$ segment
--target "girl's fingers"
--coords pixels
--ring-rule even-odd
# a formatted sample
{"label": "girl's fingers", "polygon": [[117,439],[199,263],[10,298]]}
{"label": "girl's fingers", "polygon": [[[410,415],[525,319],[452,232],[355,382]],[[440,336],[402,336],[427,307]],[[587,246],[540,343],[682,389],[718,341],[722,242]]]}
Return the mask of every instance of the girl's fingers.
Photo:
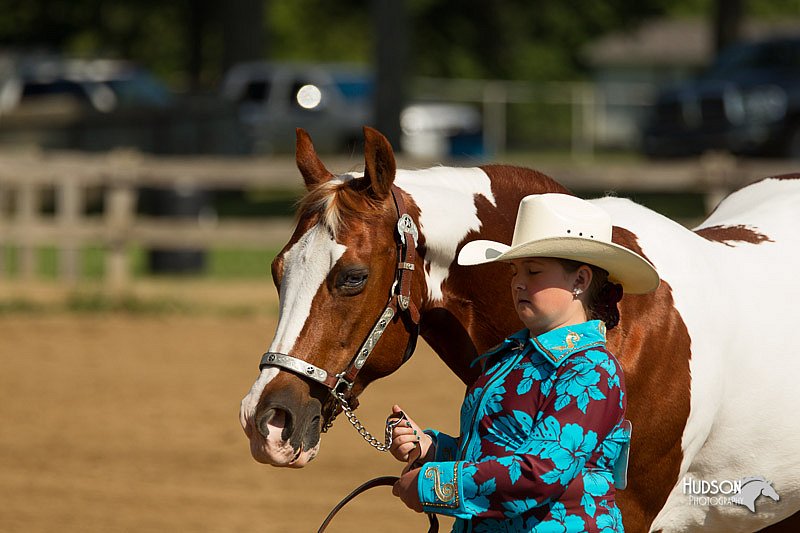
{"label": "girl's fingers", "polygon": [[[407,417],[400,420],[396,420],[400,416],[393,416],[403,414],[402,408],[398,405],[392,405],[392,414],[387,421],[387,425],[390,421],[395,422],[392,427],[391,431],[392,441],[390,447],[390,451],[395,458],[401,461],[408,461],[409,455],[416,447],[423,445],[426,450],[428,448],[430,439],[414,421]],[[425,439],[424,444],[422,439]]]}
{"label": "girl's fingers", "polygon": [[400,447],[405,447],[409,450],[416,446],[419,441],[416,436],[411,435],[409,436],[404,436],[399,438],[393,439],[391,444],[390,449],[397,450],[402,448]]}
{"label": "girl's fingers", "polygon": [[416,435],[404,435],[396,437],[392,441],[393,444],[401,445],[407,443],[413,444],[420,441],[420,438]]}
{"label": "girl's fingers", "polygon": [[408,455],[414,450],[416,446],[410,443],[406,443],[399,446],[396,451],[397,455],[401,456],[403,461],[408,461]]}
{"label": "girl's fingers", "polygon": [[402,436],[409,435],[419,435],[421,432],[413,428],[405,427],[395,427],[392,431],[392,437],[395,438]]}
{"label": "girl's fingers", "polygon": [[412,446],[416,446],[420,439],[417,438],[417,435],[403,435],[403,436],[392,439],[391,449],[396,449],[402,446],[407,445]]}

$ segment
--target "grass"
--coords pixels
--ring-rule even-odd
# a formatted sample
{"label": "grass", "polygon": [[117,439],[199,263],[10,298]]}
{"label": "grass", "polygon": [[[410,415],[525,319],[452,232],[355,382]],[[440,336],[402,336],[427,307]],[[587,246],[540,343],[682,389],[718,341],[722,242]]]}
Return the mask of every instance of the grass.
{"label": "grass", "polygon": [[74,292],[68,296],[63,305],[64,310],[77,313],[99,313],[118,312],[137,315],[157,315],[177,313],[184,314],[196,314],[196,307],[183,301],[167,298],[146,299],[129,294],[114,296],[99,292],[84,293],[80,292]]}
{"label": "grass", "polygon": [[[260,250],[232,249],[212,249],[206,252],[204,268],[200,272],[189,275],[217,280],[271,279],[270,263],[280,250],[276,248]],[[105,271],[105,255],[101,246],[83,248],[80,254],[80,265],[81,279],[93,281],[102,279]],[[46,280],[58,279],[58,250],[52,246],[37,248],[37,268],[36,277]],[[128,252],[133,278],[144,278],[152,275],[148,265],[148,251],[140,247],[134,247]],[[10,247],[0,248],[0,260],[3,266],[0,270],[4,275],[13,279],[19,277],[19,259],[20,253],[18,248]],[[164,276],[184,277],[183,273]]]}
{"label": "grass", "polygon": [[208,269],[207,275],[214,279],[271,279],[271,263],[280,250],[241,250],[217,249],[210,252],[207,265]]}
{"label": "grass", "polygon": [[[133,248],[128,252],[133,277],[131,289],[121,293],[111,291],[104,285],[105,255],[101,246],[89,247],[80,251],[80,282],[72,284],[60,283],[58,275],[58,250],[53,246],[37,248],[37,272],[32,280],[22,279],[19,270],[19,248],[0,246],[0,316],[62,313],[95,314],[114,313],[156,316],[175,314],[244,317],[277,312],[273,304],[261,296],[273,290],[269,265],[280,249],[247,250],[233,249],[212,249],[206,253],[204,267],[200,272],[185,274],[153,274],[149,272],[147,251],[141,248]],[[242,286],[251,287],[253,296],[242,294]],[[143,284],[150,290],[139,290]],[[212,290],[211,294],[201,294]]]}
{"label": "grass", "polygon": [[0,316],[15,314],[39,314],[46,311],[47,307],[46,305],[28,299],[17,297],[6,300],[0,300]]}
{"label": "grass", "polygon": [[70,295],[63,301],[44,303],[30,299],[16,297],[8,301],[0,300],[0,316],[37,315],[48,315],[62,313],[93,315],[120,314],[135,316],[165,316],[169,315],[196,316],[208,315],[235,318],[246,318],[264,314],[262,310],[252,305],[222,305],[214,307],[171,298],[144,298],[129,294],[118,296],[111,295],[100,292],[92,293],[81,293],[77,292]]}

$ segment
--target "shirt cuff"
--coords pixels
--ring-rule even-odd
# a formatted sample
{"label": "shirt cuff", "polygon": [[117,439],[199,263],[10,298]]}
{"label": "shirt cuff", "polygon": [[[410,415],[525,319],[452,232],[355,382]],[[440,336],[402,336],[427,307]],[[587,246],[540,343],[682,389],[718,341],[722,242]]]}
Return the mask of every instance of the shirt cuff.
{"label": "shirt cuff", "polygon": [[459,514],[453,512],[461,507],[463,500],[463,492],[460,482],[463,462],[447,461],[449,462],[428,462],[421,467],[418,479],[418,490],[420,501],[425,511],[446,514]]}

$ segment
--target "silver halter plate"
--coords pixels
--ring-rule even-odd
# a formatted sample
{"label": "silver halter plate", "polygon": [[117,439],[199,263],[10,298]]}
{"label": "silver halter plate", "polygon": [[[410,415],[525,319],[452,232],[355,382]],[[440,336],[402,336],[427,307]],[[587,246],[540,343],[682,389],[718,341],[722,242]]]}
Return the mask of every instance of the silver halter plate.
{"label": "silver halter plate", "polygon": [[299,358],[276,352],[266,352],[262,357],[259,368],[269,365],[280,367],[305,376],[318,382],[324,384],[328,377],[327,371]]}

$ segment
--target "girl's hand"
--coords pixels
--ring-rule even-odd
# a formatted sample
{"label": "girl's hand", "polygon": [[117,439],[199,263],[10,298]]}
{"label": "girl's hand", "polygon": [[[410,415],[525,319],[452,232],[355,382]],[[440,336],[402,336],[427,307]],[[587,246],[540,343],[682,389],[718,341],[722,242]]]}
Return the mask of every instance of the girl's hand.
{"label": "girl's hand", "polygon": [[419,513],[423,512],[423,508],[418,496],[418,476],[421,469],[417,468],[404,473],[394,485],[392,491],[393,495],[398,496],[404,504],[412,510]]}
{"label": "girl's hand", "polygon": [[[407,418],[395,426],[392,431],[392,439],[390,448],[390,452],[399,462],[408,462],[410,457],[413,460],[427,457],[428,452],[432,450],[432,441],[431,437],[424,433],[420,427],[411,419]],[[392,414],[389,418],[398,418],[402,415],[403,411],[398,405],[394,405],[392,409]],[[419,446],[418,455],[414,450]]]}

